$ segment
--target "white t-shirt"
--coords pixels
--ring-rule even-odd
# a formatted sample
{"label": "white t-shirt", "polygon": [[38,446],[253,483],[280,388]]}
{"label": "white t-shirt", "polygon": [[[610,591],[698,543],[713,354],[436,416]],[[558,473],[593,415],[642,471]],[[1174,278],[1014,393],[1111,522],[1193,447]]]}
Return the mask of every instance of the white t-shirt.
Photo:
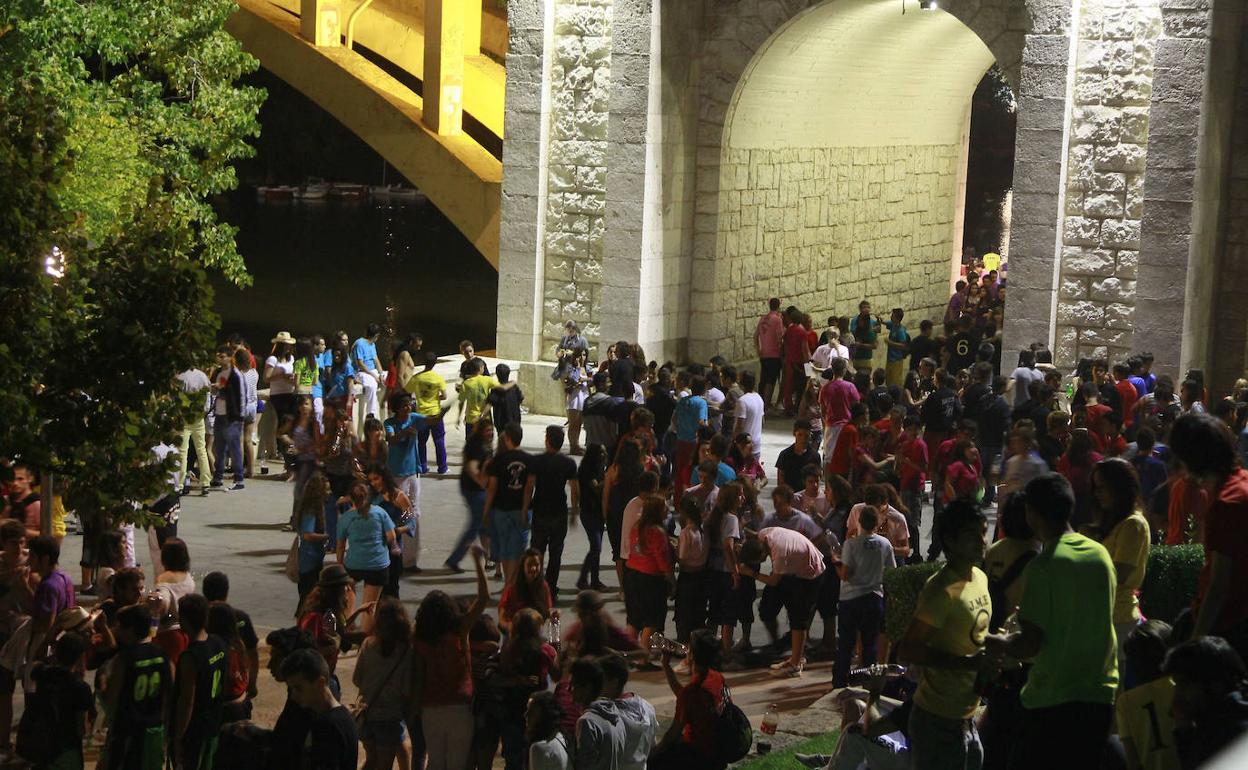
{"label": "white t-shirt", "polygon": [[[270,395],[278,395],[295,393],[295,386],[293,378],[294,357],[280,361],[274,356],[269,356],[265,362],[265,368],[273,367],[274,371],[269,381],[269,387]],[[279,376],[279,372],[286,376]]]}
{"label": "white t-shirt", "polygon": [[691,526],[681,528],[678,540],[677,555],[682,570],[686,569],[699,570],[705,567],[707,559],[707,546],[704,534],[701,530]]}
{"label": "white t-shirt", "polygon": [[1012,393],[1013,399],[1012,407],[1021,406],[1029,397],[1030,383],[1043,381],[1044,372],[1038,369],[1026,367],[1019,367],[1011,374],[1014,384]]}
{"label": "white t-shirt", "polygon": [[848,349],[845,345],[831,343],[827,343],[818,347],[812,355],[811,363],[816,367],[820,369],[825,369],[830,366],[832,359],[839,358],[849,359],[849,354]]}
{"label": "white t-shirt", "polygon": [[756,451],[762,451],[762,432],[764,413],[764,405],[761,396],[755,392],[749,392],[744,394],[738,399],[735,411],[735,418],[743,420],[744,431],[749,433]]}
{"label": "white t-shirt", "polygon": [[772,564],[772,575],[793,575],[799,578],[809,580],[816,578],[824,572],[825,566],[823,556],[808,537],[797,531],[778,526],[764,528],[758,533],[759,540],[769,548]]}
{"label": "white t-shirt", "polygon": [[841,601],[857,598],[872,593],[883,596],[882,578],[885,567],[892,567],[896,566],[892,545],[885,537],[875,534],[852,537],[845,543],[841,557],[847,569],[847,573],[841,584],[840,597]]}
{"label": "white t-shirt", "polygon": [[557,733],[554,738],[544,741],[540,741],[530,744],[528,767],[532,770],[567,770],[570,766],[566,741],[562,734]]}

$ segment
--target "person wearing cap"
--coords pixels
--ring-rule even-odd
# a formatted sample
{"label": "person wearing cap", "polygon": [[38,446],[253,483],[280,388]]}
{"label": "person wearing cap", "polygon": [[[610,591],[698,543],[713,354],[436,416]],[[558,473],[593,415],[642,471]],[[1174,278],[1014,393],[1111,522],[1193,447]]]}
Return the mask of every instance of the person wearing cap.
{"label": "person wearing cap", "polygon": [[373,604],[363,604],[348,616],[346,612],[354,596],[354,582],[344,565],[335,563],[325,566],[322,570],[315,589],[309,595],[302,614],[298,621],[298,627],[311,635],[329,667],[334,689],[339,688],[334,672],[340,653],[363,641],[368,633],[352,629],[356,618],[362,613],[371,611]]}
{"label": "person wearing cap", "polygon": [[296,381],[294,372],[295,360],[293,353],[296,339],[288,331],[280,331],[271,341],[273,346],[270,354],[265,361],[264,370],[264,379],[268,384],[271,403],[275,411],[279,428],[287,419],[293,419],[297,411]]}

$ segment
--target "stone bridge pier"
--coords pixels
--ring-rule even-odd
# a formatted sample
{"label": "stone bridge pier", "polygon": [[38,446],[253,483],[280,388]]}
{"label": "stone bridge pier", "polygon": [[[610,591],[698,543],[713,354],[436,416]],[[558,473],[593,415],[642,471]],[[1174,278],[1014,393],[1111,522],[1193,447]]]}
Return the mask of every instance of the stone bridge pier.
{"label": "stone bridge pier", "polygon": [[562,411],[560,395],[546,376],[564,320],[576,320],[595,346],[636,339],[652,360],[704,359],[716,353],[746,365],[753,357],[752,328],[770,295],[820,317],[851,314],[864,297],[878,308],[905,306],[911,325],[938,316],[949,293],[962,238],[971,94],[989,66],[1000,67],[1018,102],[1009,235],[1005,362],[1033,341],[1047,342],[1065,367],[1083,357],[1152,351],[1157,370],[1178,375],[1193,367],[1206,369],[1216,390],[1243,373],[1248,326],[1248,65],[1242,4],[1236,0],[946,0],[933,12],[892,0],[510,0],[498,300],[498,355],[522,361],[533,404],[541,411]]}

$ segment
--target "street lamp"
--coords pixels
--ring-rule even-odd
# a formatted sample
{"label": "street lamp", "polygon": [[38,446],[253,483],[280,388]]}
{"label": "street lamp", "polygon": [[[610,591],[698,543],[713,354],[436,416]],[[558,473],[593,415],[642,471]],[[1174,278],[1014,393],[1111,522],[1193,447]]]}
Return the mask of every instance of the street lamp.
{"label": "street lamp", "polygon": [[56,246],[52,246],[49,252],[45,257],[44,262],[44,266],[45,272],[55,280],[63,279],[65,272],[65,253]]}

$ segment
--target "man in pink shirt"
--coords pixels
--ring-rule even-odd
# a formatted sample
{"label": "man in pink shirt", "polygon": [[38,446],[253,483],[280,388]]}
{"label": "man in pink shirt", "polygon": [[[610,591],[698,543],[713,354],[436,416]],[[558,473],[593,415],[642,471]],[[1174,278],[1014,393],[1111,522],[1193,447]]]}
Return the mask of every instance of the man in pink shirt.
{"label": "man in pink shirt", "polygon": [[[804,651],[810,622],[812,618],[821,578],[825,570],[825,561],[817,546],[803,533],[783,527],[767,527],[758,532],[758,539],[746,542],[742,547],[737,569],[743,577],[752,577],[765,584],[776,588],[782,605],[786,611],[790,625],[792,645],[790,659],[772,667],[777,676],[799,676],[805,664]],[[772,572],[766,576],[747,565],[759,563],[769,555],[772,560]]]}
{"label": "man in pink shirt", "polygon": [[772,297],[769,301],[769,311],[759,319],[754,336],[756,350],[760,360],[760,370],[759,393],[763,400],[765,409],[770,408],[774,389],[779,379],[782,368],[782,343],[785,329],[780,309],[780,299]]}
{"label": "man in pink shirt", "polygon": [[857,389],[845,376],[848,368],[847,361],[841,357],[833,360],[823,376],[831,378],[821,388],[819,398],[824,425],[823,444],[823,456],[825,460],[830,457],[843,426],[850,421],[850,407],[862,399]]}

